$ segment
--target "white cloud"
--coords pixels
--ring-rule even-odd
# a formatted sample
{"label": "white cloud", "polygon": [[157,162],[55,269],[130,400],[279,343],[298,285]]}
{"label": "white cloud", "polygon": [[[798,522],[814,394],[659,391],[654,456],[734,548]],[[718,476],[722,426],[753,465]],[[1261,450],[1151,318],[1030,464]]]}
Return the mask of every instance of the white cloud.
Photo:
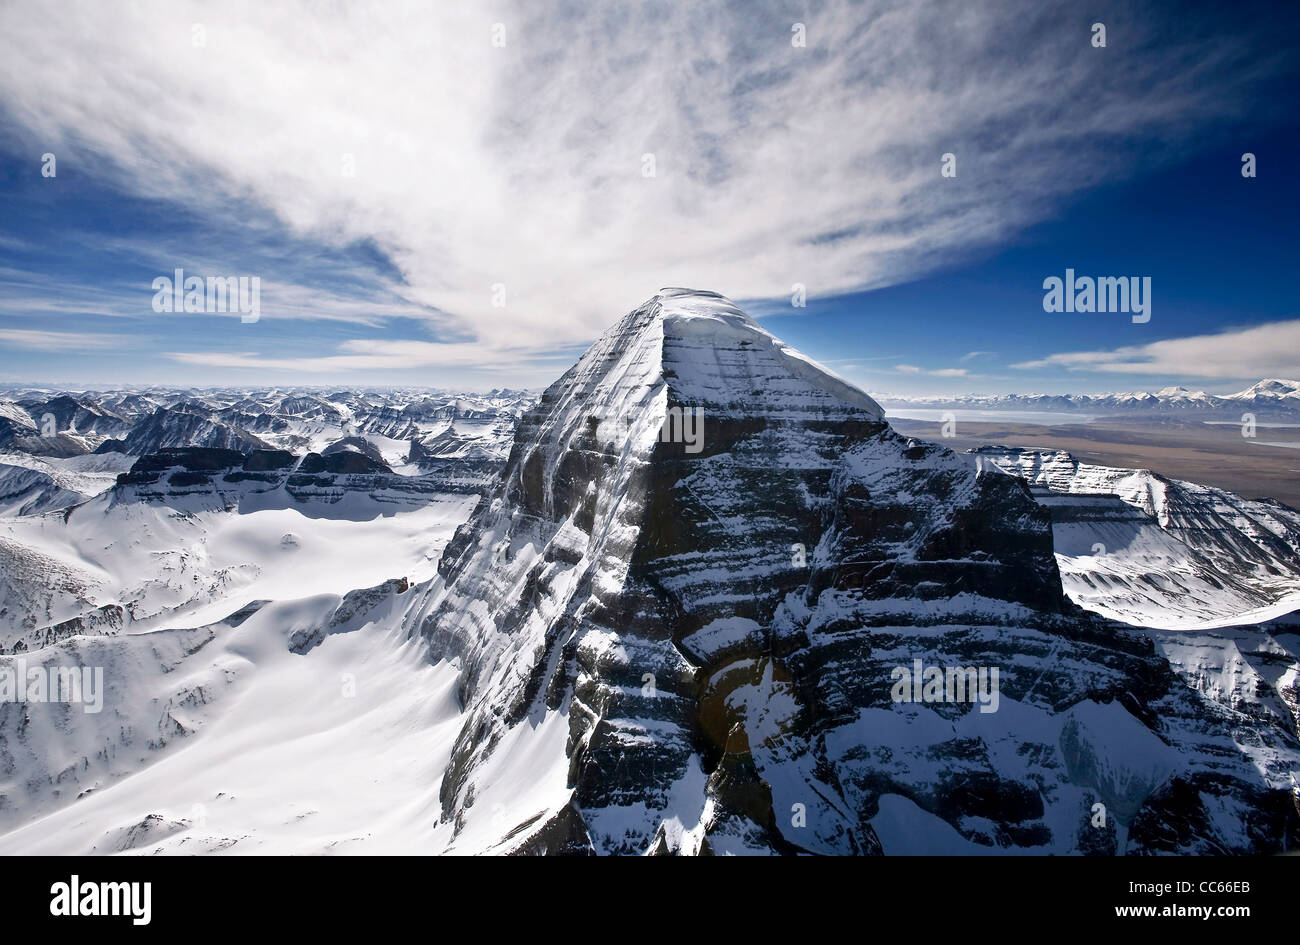
{"label": "white cloud", "polygon": [[[20,3],[0,6],[0,94],[31,156],[56,152],[61,177],[108,158],[115,182],[136,193],[180,201],[202,213],[272,213],[298,234],[341,245],[370,239],[395,262],[405,280],[394,287],[410,308],[456,339],[476,338],[486,359],[584,341],[662,285],[697,285],[743,299],[788,295],[797,281],[816,297],[895,282],[999,240],[1050,212],[1056,198],[1104,180],[1135,139],[1187,140],[1199,123],[1233,112],[1241,90],[1221,74],[1234,52],[1228,39],[1190,55],[1158,45],[1140,48],[1149,35],[1130,13],[1104,52],[1090,48],[1087,17],[1029,0],[983,7],[893,0],[867,9],[844,2],[737,5],[502,2],[493,6],[419,3],[131,3],[48,3],[36,17]],[[958,178],[940,178],[940,156],[956,153]],[[808,48],[791,47],[790,23],[807,25]],[[494,22],[506,24],[506,48],[490,45]],[[505,284],[506,307],[492,307],[492,286]],[[641,176],[645,153],[656,155],[656,177]],[[206,46],[192,45],[195,23],[204,26]],[[345,154],[355,158],[355,177],[343,176]]]}
{"label": "white cloud", "polygon": [[1262,376],[1300,376],[1300,323],[1298,319],[1245,328],[1104,350],[1062,353],[1013,365],[1021,369],[1064,368],[1071,371],[1178,376],[1188,378],[1257,379]]}
{"label": "white cloud", "polygon": [[917,375],[921,374],[938,377],[965,377],[969,375],[965,368],[925,369],[911,364],[901,363],[894,366],[898,373]]}
{"label": "white cloud", "polygon": [[[268,357],[250,352],[167,352],[167,357],[180,363],[222,368],[241,368],[322,374],[344,371],[399,371],[422,367],[500,369],[512,364],[530,349],[509,347],[489,352],[477,343],[446,343],[399,340],[391,341],[356,339],[341,343],[335,355]],[[576,354],[555,356],[572,360]]]}
{"label": "white cloud", "polygon": [[[20,316],[49,318],[81,315],[125,319],[166,319],[174,325],[185,315],[173,312],[157,313],[152,308],[155,291],[148,282],[83,285],[72,283],[53,285],[29,274],[0,269],[0,318]],[[413,304],[397,295],[372,288],[368,298],[305,285],[262,280],[260,292],[262,314],[270,318],[344,322],[378,328],[390,317],[405,317],[433,321],[440,314]],[[223,272],[220,267],[182,267],[187,276]],[[171,278],[173,270],[160,268],[157,274]],[[238,312],[229,316],[237,320]],[[16,274],[21,278],[6,278]]]}
{"label": "white cloud", "polygon": [[0,329],[0,344],[31,350],[51,352],[65,352],[118,346],[122,341],[114,337],[91,333],[61,332],[38,330],[14,329]]}

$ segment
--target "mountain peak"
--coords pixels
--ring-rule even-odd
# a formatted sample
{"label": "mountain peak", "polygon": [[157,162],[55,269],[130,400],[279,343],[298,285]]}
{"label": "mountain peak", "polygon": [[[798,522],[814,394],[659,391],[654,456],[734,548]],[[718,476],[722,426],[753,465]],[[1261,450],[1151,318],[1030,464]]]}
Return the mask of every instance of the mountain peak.
{"label": "mountain peak", "polygon": [[1254,385],[1251,389],[1256,390],[1278,390],[1290,392],[1300,390],[1300,382],[1293,380],[1274,378],[1266,378]]}
{"label": "mountain peak", "polygon": [[681,287],[666,287],[660,289],[647,303],[657,305],[657,314],[666,319],[690,319],[707,318],[747,325],[757,328],[757,323],[729,299],[717,292]]}
{"label": "mountain peak", "polygon": [[1156,393],[1155,397],[1162,400],[1177,399],[1183,400],[1188,399],[1195,399],[1208,400],[1208,395],[1203,390],[1195,389],[1180,385],[1164,387]]}
{"label": "mountain peak", "polygon": [[773,336],[729,299],[714,291],[666,286],[610,329],[583,358],[604,361],[615,351],[641,348],[642,360],[657,361],[664,381],[675,400],[730,415],[760,413],[772,419],[822,413],[865,413],[873,420],[881,420],[885,412],[871,397],[850,382]]}
{"label": "mountain peak", "polygon": [[[1169,772],[1147,763],[1168,746],[1199,760],[1208,730],[1226,741],[1241,722],[1211,696],[1181,680],[1151,642],[1079,611],[1063,592],[1050,508],[995,462],[901,437],[879,418],[873,401],[775,339],[721,295],[675,288],[656,294],[608,330],[520,421],[503,477],[445,548],[436,577],[408,600],[404,627],[426,640],[434,661],[457,661],[463,720],[438,790],[451,852],[674,853],[913,853],[941,831],[969,851],[976,842],[1008,853],[1189,852],[1227,848],[1216,824],[1218,796],[1242,797],[1242,811],[1277,811],[1227,831],[1241,851],[1277,848],[1289,807],[1294,725],[1284,708],[1259,733],[1279,761],[1270,772],[1248,755],[1176,772],[1187,787],[1163,788]],[[1171,483],[1124,470],[1125,482],[1163,542]],[[969,691],[932,700],[919,681],[960,671],[994,680],[982,705]],[[1098,797],[1125,817],[1108,836],[1089,824]],[[1098,717],[1127,735],[1118,742],[1098,736]],[[1076,462],[1050,461],[1052,478],[1076,474]],[[1167,823],[1196,825],[1171,839]],[[1134,513],[1117,508],[1119,535]]]}
{"label": "mountain peak", "polygon": [[1300,399],[1300,382],[1293,380],[1274,378],[1265,378],[1248,388],[1235,394],[1229,395],[1224,399],[1235,400],[1250,400],[1261,399],[1267,401],[1278,399]]}

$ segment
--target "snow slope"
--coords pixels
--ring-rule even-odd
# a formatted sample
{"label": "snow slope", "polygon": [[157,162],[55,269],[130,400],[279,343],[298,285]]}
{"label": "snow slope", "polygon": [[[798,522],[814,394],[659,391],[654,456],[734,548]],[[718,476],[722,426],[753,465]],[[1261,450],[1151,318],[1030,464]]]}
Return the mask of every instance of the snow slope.
{"label": "snow slope", "polygon": [[1078,604],[1103,615],[1137,625],[1173,629],[1192,629],[1255,622],[1300,606],[1300,512],[1271,500],[1248,500],[1227,491],[1163,477],[1148,470],[1115,468],[1080,463],[1067,452],[998,448],[977,449],[976,454],[1028,482],[1036,498],[1052,511],[1056,555],[1066,593]]}
{"label": "snow slope", "polygon": [[[102,665],[113,684],[105,710],[97,715],[62,706],[32,705],[16,741],[18,705],[0,704],[5,776],[0,781],[0,854],[223,853],[239,854],[410,853],[436,849],[437,788],[460,716],[452,667],[430,664],[422,646],[393,631],[390,616],[402,599],[391,587],[357,615],[347,610],[348,598],[327,594],[269,604],[236,625],[226,622],[189,631],[163,630],[116,638],[78,637],[42,651],[45,659]],[[345,617],[306,655],[290,651],[293,634],[326,626],[342,612]]]}
{"label": "snow slope", "polygon": [[[0,652],[12,652],[19,643],[46,642],[42,630],[103,607],[122,607],[128,632],[167,626],[191,626],[215,620],[255,600],[293,598],[369,586],[396,575],[420,580],[431,576],[440,549],[477,501],[474,495],[434,493],[400,512],[378,506],[365,495],[334,502],[274,502],[265,494],[243,512],[209,500],[208,494],[174,496],[169,503],[141,500],[114,489],[63,513],[0,520],[0,557],[5,560],[6,581],[0,605]],[[69,625],[55,639],[86,629]]]}

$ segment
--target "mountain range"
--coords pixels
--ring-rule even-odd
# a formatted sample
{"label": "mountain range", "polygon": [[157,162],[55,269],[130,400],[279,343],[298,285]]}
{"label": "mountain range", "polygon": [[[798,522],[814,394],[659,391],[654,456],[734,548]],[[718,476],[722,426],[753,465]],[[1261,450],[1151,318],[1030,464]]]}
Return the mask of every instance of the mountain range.
{"label": "mountain range", "polygon": [[[98,665],[108,681],[102,713],[63,704],[0,702],[0,852],[405,852],[571,854],[1253,854],[1291,851],[1300,839],[1300,625],[1293,612],[1300,538],[1295,510],[1137,471],[1092,467],[1064,455],[1002,449],[961,454],[893,431],[877,401],[778,340],[719,294],[670,287],[617,321],[540,398],[504,391],[482,399],[232,392],[84,397],[59,432],[85,448],[76,457],[24,452],[9,475],[26,501],[0,522],[6,652],[0,666]],[[223,445],[129,440],[162,411],[181,437],[222,426],[257,438]],[[71,462],[121,457],[112,482],[80,501]],[[32,415],[49,403],[24,392],[9,406]],[[52,492],[31,485],[36,462],[48,465]],[[21,429],[13,442],[31,448],[50,438]]]}
{"label": "mountain range", "polygon": [[1265,379],[1234,394],[1216,395],[1181,386],[1169,386],[1153,393],[1144,392],[1090,394],[1039,394],[965,395],[947,398],[890,396],[882,397],[881,402],[891,407],[956,408],[991,410],[1074,411],[1109,416],[1168,416],[1192,419],[1216,419],[1240,422],[1243,412],[1253,412],[1259,420],[1300,419],[1300,381]]}

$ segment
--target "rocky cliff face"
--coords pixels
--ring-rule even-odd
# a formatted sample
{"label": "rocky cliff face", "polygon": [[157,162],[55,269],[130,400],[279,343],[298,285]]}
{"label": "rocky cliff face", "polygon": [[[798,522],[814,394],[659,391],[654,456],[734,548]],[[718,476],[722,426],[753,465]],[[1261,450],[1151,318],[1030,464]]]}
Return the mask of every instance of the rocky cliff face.
{"label": "rocky cliff face", "polygon": [[459,661],[465,720],[441,785],[442,818],[454,826],[453,850],[596,853],[1231,852],[1278,851],[1300,838],[1289,778],[1300,757],[1294,718],[1270,705],[1231,703],[1187,684],[1148,638],[1082,612],[1061,592],[1049,516],[1021,481],[979,461],[893,434],[872,399],[780,343],[719,295],[666,289],[611,328],[523,417],[501,486],[457,534],[407,620],[440,659]]}
{"label": "rocky cliff face", "polygon": [[217,420],[212,413],[196,405],[172,408],[160,407],[149,417],[136,424],[122,442],[121,451],[133,455],[144,455],[168,448],[205,448],[246,451],[269,448],[267,444],[246,431]]}
{"label": "rocky cliff face", "polygon": [[257,509],[289,506],[314,515],[313,505],[327,508],[345,501],[379,511],[396,507],[416,507],[448,492],[469,492],[454,482],[446,484],[434,477],[407,477],[394,474],[387,465],[359,452],[343,450],[297,457],[287,451],[263,449],[246,452],[229,449],[197,447],[163,449],[139,458],[128,472],[118,475],[116,488],[106,496],[111,503],[155,502],[192,510],[203,508]]}

